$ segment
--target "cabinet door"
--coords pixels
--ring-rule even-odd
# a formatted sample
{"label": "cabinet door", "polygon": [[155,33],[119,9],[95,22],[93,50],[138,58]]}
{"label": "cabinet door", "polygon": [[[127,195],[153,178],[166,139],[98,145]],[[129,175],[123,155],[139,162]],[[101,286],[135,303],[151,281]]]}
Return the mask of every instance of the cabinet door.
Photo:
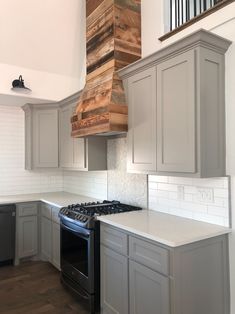
{"label": "cabinet door", "polygon": [[70,120],[72,115],[72,112],[71,107],[65,107],[60,110],[60,166],[64,168],[72,168],[73,166],[73,139],[71,136],[71,124]]}
{"label": "cabinet door", "polygon": [[125,257],[101,245],[101,312],[104,314],[128,314],[128,261],[127,257]]}
{"label": "cabinet door", "polygon": [[58,223],[52,222],[52,263],[59,271],[60,269],[60,226]]}
{"label": "cabinet door", "polygon": [[52,236],[52,225],[51,220],[48,219],[44,217],[41,217],[41,251],[42,259],[47,261],[51,261],[52,253],[52,240],[51,242]]}
{"label": "cabinet door", "polygon": [[78,170],[85,170],[86,168],[86,144],[87,140],[82,138],[74,138],[73,141],[73,167]]}
{"label": "cabinet door", "polygon": [[156,147],[157,143],[156,136],[156,68],[154,67],[137,74],[128,79],[128,120],[128,156],[127,171],[156,172]]}
{"label": "cabinet door", "polygon": [[38,236],[37,238],[38,233],[37,216],[30,216],[28,217],[20,217],[18,222],[19,224],[18,228],[19,232],[18,237],[19,253],[18,251],[19,258],[28,257],[36,255],[38,252]]}
{"label": "cabinet door", "polygon": [[196,67],[194,51],[190,51],[181,54],[171,59],[161,63],[157,67],[157,139],[158,143],[157,160],[157,170],[166,172],[181,172],[192,173],[196,172],[196,132],[195,128],[196,112],[196,96],[195,92],[196,76],[195,67]]}
{"label": "cabinet door", "polygon": [[58,167],[58,109],[49,109],[47,110],[39,109],[34,111],[34,136],[33,140],[34,146],[34,167]]}
{"label": "cabinet door", "polygon": [[148,268],[130,260],[129,265],[129,273],[130,305],[130,314],[170,314],[170,304],[169,283],[169,279],[166,277],[158,273],[153,271]]}

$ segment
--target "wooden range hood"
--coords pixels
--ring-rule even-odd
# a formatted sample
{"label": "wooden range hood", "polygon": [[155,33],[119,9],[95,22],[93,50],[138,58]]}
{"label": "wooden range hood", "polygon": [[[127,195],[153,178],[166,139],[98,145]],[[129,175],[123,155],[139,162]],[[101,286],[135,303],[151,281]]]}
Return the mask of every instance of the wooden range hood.
{"label": "wooden range hood", "polygon": [[122,81],[118,76],[117,71],[118,70],[137,60],[141,57],[141,27],[140,0],[86,0],[86,32],[87,42],[86,46],[87,52],[87,71],[86,84],[82,92],[77,105],[76,112],[71,120],[72,124],[72,137],[81,137],[101,134],[106,135],[124,132],[128,129],[127,122],[128,108],[126,103],[124,89]]}

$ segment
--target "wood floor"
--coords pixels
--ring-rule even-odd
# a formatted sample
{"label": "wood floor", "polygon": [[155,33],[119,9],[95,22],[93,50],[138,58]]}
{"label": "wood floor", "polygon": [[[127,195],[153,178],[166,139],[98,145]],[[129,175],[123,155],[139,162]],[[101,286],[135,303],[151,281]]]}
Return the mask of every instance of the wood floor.
{"label": "wood floor", "polygon": [[39,313],[72,314],[88,314],[63,287],[60,282],[59,273],[53,266],[48,263],[40,262],[26,262],[17,267],[9,266],[0,267],[0,314],[25,314],[30,313],[35,314]]}

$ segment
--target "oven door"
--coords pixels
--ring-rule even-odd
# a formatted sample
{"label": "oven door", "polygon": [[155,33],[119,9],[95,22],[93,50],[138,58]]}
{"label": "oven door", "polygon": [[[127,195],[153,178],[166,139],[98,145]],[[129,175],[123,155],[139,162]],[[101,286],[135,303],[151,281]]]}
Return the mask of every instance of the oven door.
{"label": "oven door", "polygon": [[86,290],[89,293],[93,295],[94,291],[94,230],[89,230],[78,226],[71,222],[61,220],[61,269],[64,274],[69,277],[75,282],[82,288]]}

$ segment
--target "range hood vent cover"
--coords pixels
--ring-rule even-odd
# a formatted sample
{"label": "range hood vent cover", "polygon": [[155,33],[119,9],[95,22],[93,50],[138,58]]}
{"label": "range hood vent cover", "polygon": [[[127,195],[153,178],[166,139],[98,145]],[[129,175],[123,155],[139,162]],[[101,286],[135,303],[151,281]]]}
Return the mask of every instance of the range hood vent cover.
{"label": "range hood vent cover", "polygon": [[127,119],[128,111],[123,84],[117,73],[118,70],[141,58],[141,25],[140,0],[87,0],[86,4],[87,20],[86,18],[87,54],[87,71],[86,84],[79,99],[75,114],[71,119],[72,125],[72,137],[83,137],[91,135],[107,135],[117,133],[127,132]]}

